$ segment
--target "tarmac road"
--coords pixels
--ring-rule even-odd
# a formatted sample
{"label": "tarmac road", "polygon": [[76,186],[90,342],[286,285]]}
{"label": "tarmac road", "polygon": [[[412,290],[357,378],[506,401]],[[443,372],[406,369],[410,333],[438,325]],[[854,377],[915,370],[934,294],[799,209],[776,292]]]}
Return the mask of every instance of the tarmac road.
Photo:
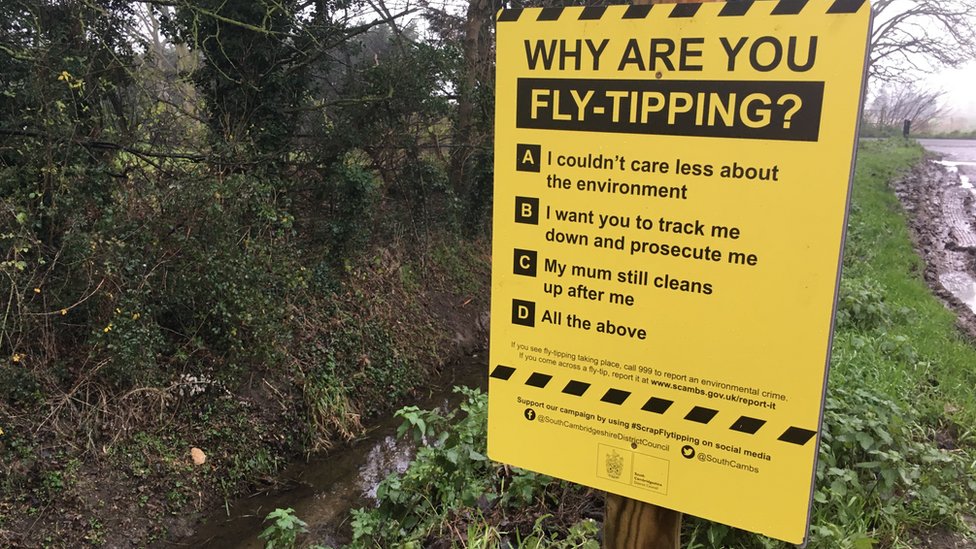
{"label": "tarmac road", "polygon": [[976,140],[930,139],[918,139],[919,143],[929,151],[942,155],[942,163],[952,172],[958,170],[963,187],[970,188],[976,179]]}

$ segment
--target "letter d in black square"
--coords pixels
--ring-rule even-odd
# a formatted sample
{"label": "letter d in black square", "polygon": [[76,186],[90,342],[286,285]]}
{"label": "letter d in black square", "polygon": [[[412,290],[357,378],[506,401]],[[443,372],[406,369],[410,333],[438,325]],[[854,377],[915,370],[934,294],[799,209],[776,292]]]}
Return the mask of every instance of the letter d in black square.
{"label": "letter d in black square", "polygon": [[515,196],[515,223],[538,225],[539,221],[539,199],[537,198]]}
{"label": "letter d in black square", "polygon": [[535,313],[535,302],[513,299],[512,304],[512,323],[518,325],[530,327],[534,327],[535,323],[534,319]]}
{"label": "letter d in black square", "polygon": [[517,161],[516,170],[528,172],[540,172],[541,166],[541,145],[525,144],[517,144]]}
{"label": "letter d in black square", "polygon": [[518,249],[514,249],[514,274],[533,277],[537,275],[537,251]]}

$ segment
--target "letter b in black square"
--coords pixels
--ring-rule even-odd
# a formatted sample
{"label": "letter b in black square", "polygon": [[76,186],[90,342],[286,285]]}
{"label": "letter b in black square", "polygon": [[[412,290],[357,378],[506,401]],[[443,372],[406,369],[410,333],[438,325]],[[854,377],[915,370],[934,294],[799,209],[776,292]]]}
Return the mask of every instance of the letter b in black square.
{"label": "letter b in black square", "polygon": [[512,302],[512,323],[518,325],[530,327],[534,327],[535,323],[534,319],[535,313],[535,302],[513,299]]}
{"label": "letter b in black square", "polygon": [[539,199],[535,198],[515,196],[515,223],[538,225],[539,221]]}
{"label": "letter b in black square", "polygon": [[525,144],[517,144],[517,161],[516,170],[528,172],[540,172],[541,166],[541,145]]}
{"label": "letter b in black square", "polygon": [[537,251],[518,249],[514,249],[514,274],[535,277],[537,274]]}

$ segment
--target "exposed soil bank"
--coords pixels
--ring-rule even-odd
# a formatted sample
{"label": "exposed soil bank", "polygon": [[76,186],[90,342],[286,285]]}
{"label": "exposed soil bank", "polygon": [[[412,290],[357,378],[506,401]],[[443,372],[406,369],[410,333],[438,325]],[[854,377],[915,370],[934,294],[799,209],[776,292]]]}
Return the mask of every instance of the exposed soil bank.
{"label": "exposed soil bank", "polygon": [[915,246],[925,262],[924,277],[934,291],[958,316],[960,328],[976,340],[976,228],[976,196],[967,179],[961,178],[958,170],[949,170],[934,157],[918,165],[907,175],[892,183],[892,187],[908,213]]}

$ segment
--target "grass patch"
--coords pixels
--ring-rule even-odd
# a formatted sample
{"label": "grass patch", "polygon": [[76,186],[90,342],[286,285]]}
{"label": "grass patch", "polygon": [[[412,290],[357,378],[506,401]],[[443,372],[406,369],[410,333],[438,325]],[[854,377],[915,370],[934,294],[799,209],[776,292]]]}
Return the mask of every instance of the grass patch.
{"label": "grass patch", "polygon": [[[976,385],[976,350],[956,328],[956,316],[933,296],[922,278],[924,266],[912,246],[905,216],[897,199],[888,188],[887,182],[921,159],[922,149],[899,140],[863,143],[859,157],[845,259],[842,299],[860,299],[857,294],[867,285],[875,285],[882,295],[870,298],[870,304],[881,308],[885,318],[868,326],[839,326],[834,352],[833,380],[841,380],[851,373],[866,373],[872,376],[872,388],[898,399],[915,403],[929,416],[947,415],[961,425],[976,425],[976,395],[972,390]],[[869,365],[854,352],[862,347],[859,338],[883,335],[911,355],[889,360],[872,360]]]}

